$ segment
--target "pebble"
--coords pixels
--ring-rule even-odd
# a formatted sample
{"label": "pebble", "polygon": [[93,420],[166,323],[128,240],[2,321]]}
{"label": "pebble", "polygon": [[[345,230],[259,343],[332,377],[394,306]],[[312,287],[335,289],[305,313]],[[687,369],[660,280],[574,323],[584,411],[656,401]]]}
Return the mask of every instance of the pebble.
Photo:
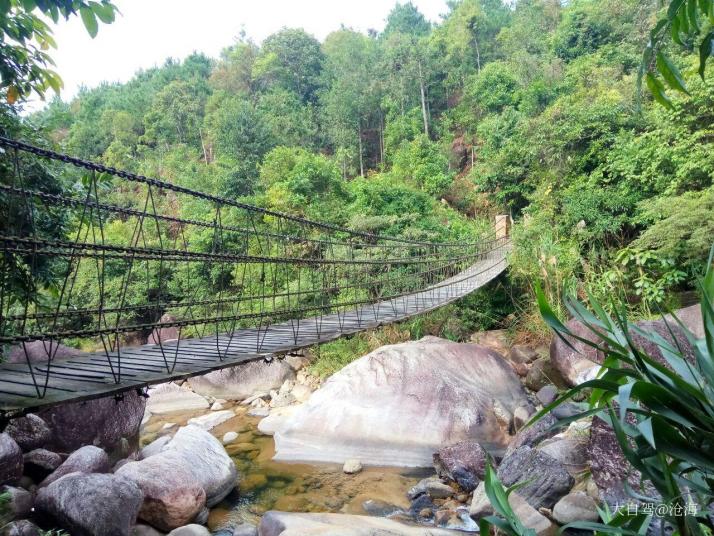
{"label": "pebble", "polygon": [[212,410],[210,411],[220,411],[224,409],[224,405],[221,403],[217,401],[213,403],[210,409]]}
{"label": "pebble", "polygon": [[223,445],[226,445],[231,443],[237,440],[239,436],[239,434],[233,431],[229,431],[223,435],[222,440]]}

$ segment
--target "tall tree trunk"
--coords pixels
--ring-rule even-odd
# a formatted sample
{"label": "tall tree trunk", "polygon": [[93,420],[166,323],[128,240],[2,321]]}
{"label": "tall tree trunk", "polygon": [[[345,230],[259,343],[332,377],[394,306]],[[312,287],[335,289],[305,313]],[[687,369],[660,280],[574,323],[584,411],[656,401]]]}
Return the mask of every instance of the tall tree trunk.
{"label": "tall tree trunk", "polygon": [[477,65],[477,71],[480,75],[481,70],[480,53],[479,45],[477,40],[475,40],[475,46]]}
{"label": "tall tree trunk", "polygon": [[209,158],[207,153],[206,148],[202,134],[202,130],[199,126],[199,135],[204,156],[204,160],[207,166],[208,164],[209,166]]}
{"label": "tall tree trunk", "polygon": [[380,164],[384,164],[384,122],[381,110],[380,108],[379,119],[379,150]]}
{"label": "tall tree trunk", "polygon": [[421,104],[424,126],[424,131],[426,136],[429,137],[429,129],[428,114],[426,106],[426,94],[421,62],[418,63],[419,77],[421,100]]}
{"label": "tall tree trunk", "polygon": [[364,173],[363,150],[362,133],[361,126],[361,122],[360,120],[360,125],[358,131],[359,152],[360,174],[361,177],[364,177]]}

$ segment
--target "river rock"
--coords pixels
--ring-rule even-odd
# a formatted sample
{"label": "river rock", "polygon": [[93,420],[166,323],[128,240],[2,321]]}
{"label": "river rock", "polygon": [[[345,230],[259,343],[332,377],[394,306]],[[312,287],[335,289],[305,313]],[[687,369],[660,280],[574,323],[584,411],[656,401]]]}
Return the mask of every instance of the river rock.
{"label": "river rock", "polygon": [[282,360],[274,359],[269,362],[262,360],[252,361],[199,376],[193,377],[188,380],[191,387],[195,392],[205,396],[211,396],[228,400],[243,400],[258,392],[268,392],[273,389],[278,389],[287,379],[294,379],[295,373],[291,366]]}
{"label": "river rock", "polygon": [[575,438],[565,437],[555,437],[544,441],[538,445],[537,449],[560,462],[572,476],[576,476],[588,468],[588,456],[587,452],[588,440],[587,436]]}
{"label": "river rock", "polygon": [[[295,406],[287,406],[273,409],[269,414],[258,423],[258,430],[265,435],[274,435],[276,431],[283,428],[289,424],[293,416],[301,406],[293,405]],[[252,410],[248,412],[248,416],[262,416],[257,414]],[[263,408],[255,408],[259,410]]]}
{"label": "river rock", "polygon": [[127,391],[120,400],[116,400],[113,396],[90,400],[65,404],[42,410],[37,413],[48,425],[52,431],[52,441],[47,447],[60,452],[69,453],[85,445],[95,445],[110,453],[116,449],[122,448],[122,439],[137,439],[147,400],[134,391]]}
{"label": "river rock", "polygon": [[172,382],[168,382],[149,389],[149,398],[147,404],[147,408],[152,414],[163,415],[178,412],[187,412],[204,410],[209,408],[209,403],[204,397],[195,393]]}
{"label": "river rock", "polygon": [[593,522],[598,521],[599,517],[596,502],[584,492],[573,492],[564,496],[557,502],[553,508],[553,518],[560,524],[566,524],[577,521],[584,521]]}
{"label": "river rock", "polygon": [[343,472],[347,474],[354,474],[362,471],[362,465],[359,459],[349,459],[344,462],[343,468]]}
{"label": "river rock", "polygon": [[[594,378],[599,368],[599,364],[603,362],[604,356],[602,352],[585,343],[570,336],[566,336],[569,345],[556,334],[552,339],[550,347],[550,359],[554,366],[558,370],[569,386],[574,386]],[[583,324],[574,318],[564,324],[575,335],[589,341],[600,342],[599,337]]]}
{"label": "river rock", "polygon": [[196,426],[208,431],[235,417],[236,415],[232,410],[220,410],[197,417],[192,418],[188,420],[188,424]]}
{"label": "river rock", "polygon": [[539,355],[537,351],[531,347],[526,345],[513,345],[508,352],[508,358],[510,362],[521,364],[529,364],[538,359]]}
{"label": "river rock", "polygon": [[467,491],[472,491],[484,477],[487,460],[487,453],[476,441],[466,440],[440,449],[433,456],[433,463],[438,475],[441,477],[458,483],[461,488]]}
{"label": "river rock", "polygon": [[144,497],[138,517],[163,531],[168,531],[189,524],[204,507],[206,494],[201,484],[197,482],[182,457],[157,455],[140,461],[126,463],[115,474],[123,476],[134,482],[142,490]]}
{"label": "river rock", "polygon": [[[702,314],[701,305],[697,304],[675,311],[674,314],[681,323],[698,338],[703,338],[704,334],[703,319]],[[672,325],[673,324],[679,325],[672,315],[665,315],[665,319]]]}
{"label": "river rock", "polygon": [[536,394],[536,397],[540,403],[544,406],[548,405],[555,401],[558,397],[558,389],[552,384],[548,384],[540,389]]}
{"label": "river rock", "polygon": [[3,532],[2,531],[3,536],[41,536],[48,533],[43,532],[34,524],[28,520],[17,520],[19,521],[14,521],[5,526]]}
{"label": "river rock", "polygon": [[[162,344],[172,340],[175,340],[179,338],[180,332],[178,327],[162,327],[160,328],[155,328],[150,335],[148,339],[148,344]],[[160,317],[159,322],[162,323],[167,323],[174,322],[178,319],[171,314],[165,313]]]}
{"label": "river rock", "polygon": [[556,418],[550,414],[546,414],[531,425],[519,430],[512,440],[505,454],[505,457],[509,456],[513,451],[522,446],[534,446],[546,439],[555,435],[559,430],[553,427],[557,424]]}
{"label": "river rock", "polygon": [[179,429],[171,441],[164,447],[159,456],[176,456],[181,458],[195,479],[203,488],[206,494],[206,506],[211,507],[218,503],[237,486],[237,472],[234,462],[228,455],[218,439],[204,430],[196,426],[190,425]]}
{"label": "river rock", "polygon": [[603,501],[612,506],[616,504],[623,504],[629,500],[629,495],[626,490],[625,482],[627,481],[632,489],[640,489],[641,474],[629,464],[621,450],[619,443],[611,426],[602,419],[596,416],[592,421],[587,451],[592,478],[597,486],[599,494]]}
{"label": "river rock", "polygon": [[12,363],[26,363],[28,359],[31,363],[47,363],[49,355],[56,359],[60,359],[78,356],[84,354],[76,349],[65,346],[54,341],[44,341],[38,340],[11,347],[7,354],[7,362]]}
{"label": "river rock", "polygon": [[74,536],[129,536],[142,503],[143,494],[135,483],[121,476],[106,474],[93,474],[71,473],[55,481],[48,486],[39,490],[36,501],[36,506],[39,511],[53,517],[60,526]]}
{"label": "river rock", "polygon": [[313,513],[309,514],[269,511],[262,517],[258,533],[262,536],[278,536],[282,535],[299,536],[364,536],[374,534],[387,534],[391,536],[454,536],[463,533],[430,527],[408,526],[393,520],[377,517],[327,513]]}
{"label": "river rock", "polygon": [[62,464],[63,460],[61,455],[46,449],[36,449],[24,454],[24,473],[28,475],[37,482],[45,478]]}
{"label": "river rock", "polygon": [[152,527],[148,525],[137,523],[139,524],[135,525],[131,533],[131,536],[164,536],[164,533],[159,531]]}
{"label": "river rock", "polygon": [[28,415],[11,420],[5,431],[13,438],[24,452],[25,452],[48,445],[52,439],[52,432],[50,428],[44,420],[35,414],[26,414]]}
{"label": "river rock", "polygon": [[39,487],[44,487],[65,475],[73,472],[88,473],[108,473],[111,469],[111,465],[109,457],[105,451],[97,447],[91,445],[87,445],[75,451],[51,474],[40,483]]}
{"label": "river rock", "polygon": [[196,524],[190,524],[173,530],[166,536],[211,536],[211,534],[206,527]]}
{"label": "river rock", "polygon": [[522,482],[529,482],[518,489],[518,494],[533,507],[537,509],[542,507],[551,508],[557,500],[569,492],[574,484],[574,480],[563,465],[552,457],[545,453],[527,446],[521,446],[503,459],[497,470],[497,474],[504,486],[508,487]]}
{"label": "river rock", "polygon": [[158,438],[153,441],[141,449],[139,456],[139,459],[145,459],[157,454],[161,452],[166,445],[171,441],[172,437],[170,435],[166,435]]}
{"label": "river rock", "polygon": [[[526,528],[534,530],[537,536],[555,536],[557,533],[557,526],[528,503],[525,499],[520,496],[518,492],[512,492],[508,497],[509,504],[520,521]],[[482,481],[475,491],[469,513],[473,519],[478,520],[486,516],[493,514],[493,509],[485,492],[485,486]]]}
{"label": "river rock", "polygon": [[29,491],[21,488],[9,486],[2,486],[0,489],[0,494],[7,494],[9,501],[5,507],[12,515],[14,519],[27,517],[30,513],[34,503],[33,496]]}
{"label": "river rock", "polygon": [[229,431],[224,434],[222,438],[222,443],[223,445],[227,445],[234,442],[238,439],[239,435],[237,432],[233,431]]}
{"label": "river rock", "polygon": [[554,367],[549,357],[545,356],[537,359],[532,363],[526,374],[524,382],[525,386],[535,392],[550,384],[555,384],[562,387],[566,385],[565,381],[562,377],[558,369]]}
{"label": "river rock", "polygon": [[513,414],[518,407],[533,409],[518,379],[506,361],[491,350],[472,344],[460,344],[428,336],[421,341],[385,346],[353,362],[332,376],[293,415],[275,434],[276,459],[288,461],[317,461],[341,463],[350,458],[359,458],[364,465],[429,466],[432,462],[432,454],[442,446],[467,439],[477,440],[485,449],[497,454],[502,453],[509,441]]}
{"label": "river rock", "polygon": [[507,330],[492,330],[488,331],[477,332],[471,335],[470,342],[474,343],[492,350],[503,356],[507,356],[511,345],[510,340],[512,339]]}
{"label": "river rock", "polygon": [[18,481],[22,476],[24,463],[22,451],[17,443],[6,433],[0,433],[0,485],[8,483],[12,483]]}
{"label": "river rock", "polygon": [[308,400],[312,393],[312,391],[307,385],[301,384],[296,384],[293,388],[291,392],[292,396],[294,397],[297,402],[302,403]]}

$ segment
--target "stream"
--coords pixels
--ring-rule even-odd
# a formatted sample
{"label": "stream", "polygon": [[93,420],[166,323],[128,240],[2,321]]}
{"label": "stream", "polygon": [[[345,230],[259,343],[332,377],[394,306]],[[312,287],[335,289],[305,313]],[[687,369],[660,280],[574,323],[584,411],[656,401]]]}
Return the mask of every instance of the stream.
{"label": "stream", "polygon": [[[271,509],[292,512],[335,512],[351,514],[390,514],[391,505],[408,511],[410,505],[405,492],[423,477],[432,474],[434,470],[385,467],[367,467],[357,474],[349,475],[344,473],[341,466],[330,464],[307,464],[275,462],[273,437],[262,434],[257,428],[260,418],[247,415],[248,407],[226,405],[225,409],[232,409],[237,413],[235,417],[209,431],[220,440],[227,431],[239,433],[239,438],[224,447],[233,459],[240,474],[239,487],[210,512],[208,526],[212,531],[246,522],[257,524],[261,515]],[[172,434],[192,417],[203,415],[206,411],[163,415],[153,415],[141,430],[141,443],[143,447],[162,435]],[[372,512],[365,511],[363,504],[368,500],[372,501]],[[164,426],[168,424],[177,424],[169,429]]]}

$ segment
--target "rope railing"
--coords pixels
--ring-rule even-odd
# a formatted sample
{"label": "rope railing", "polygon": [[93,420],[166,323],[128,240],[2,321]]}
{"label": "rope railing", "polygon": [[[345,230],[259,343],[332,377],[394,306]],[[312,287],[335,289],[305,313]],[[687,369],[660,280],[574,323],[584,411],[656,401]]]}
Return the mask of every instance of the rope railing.
{"label": "rope railing", "polygon": [[[306,339],[321,341],[322,330],[359,330],[369,315],[372,324],[398,320],[443,304],[470,290],[475,279],[502,269],[508,239],[488,232],[476,240],[438,242],[369,233],[259,207],[84,160],[0,136],[0,210],[0,353],[18,348],[29,370],[37,398],[46,396],[59,344],[84,348],[105,358],[115,383],[123,382],[123,356],[136,354],[136,342],[149,341],[160,356],[167,375],[172,373],[189,346],[211,347],[217,361],[226,360],[246,336],[255,355],[264,354],[277,336],[293,339],[297,348]],[[31,344],[41,340],[44,356],[38,363]]]}

